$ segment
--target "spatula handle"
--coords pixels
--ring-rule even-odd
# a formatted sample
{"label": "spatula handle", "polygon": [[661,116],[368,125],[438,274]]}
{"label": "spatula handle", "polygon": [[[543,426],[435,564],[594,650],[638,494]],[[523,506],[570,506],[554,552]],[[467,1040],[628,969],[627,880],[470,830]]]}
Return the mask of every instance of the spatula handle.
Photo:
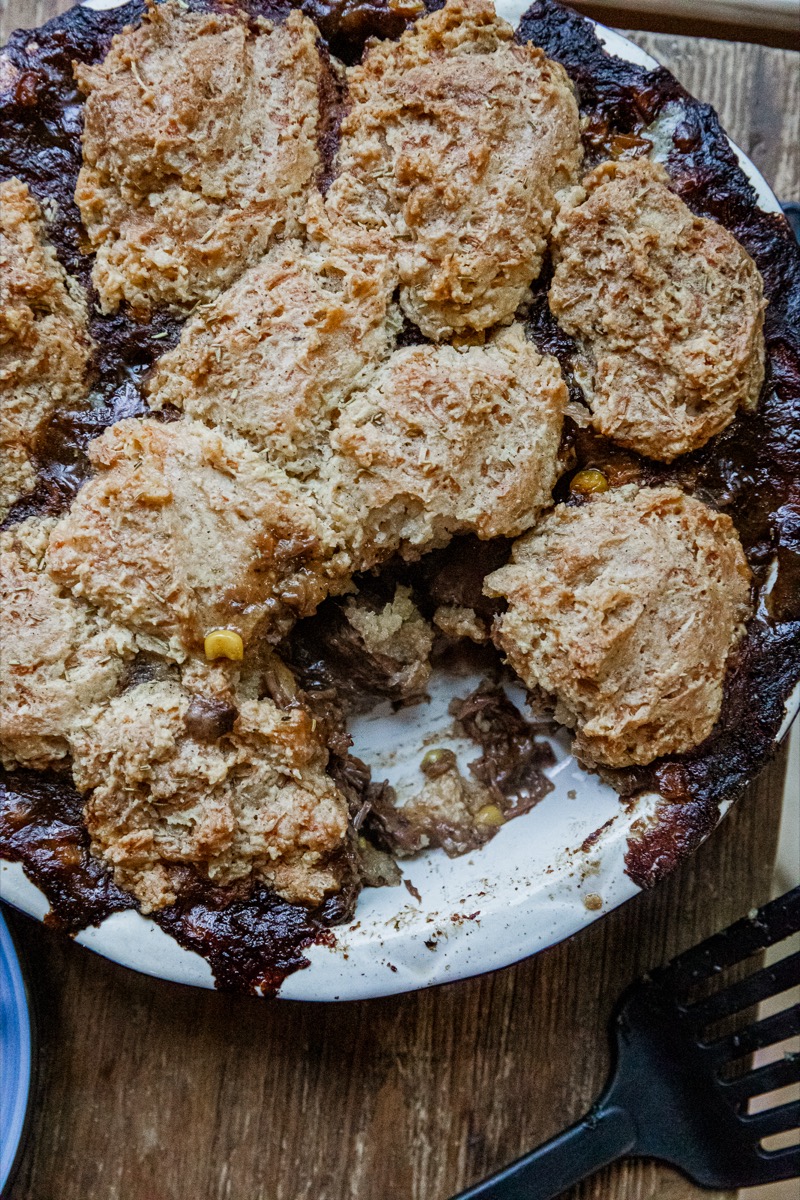
{"label": "spatula handle", "polygon": [[573,1185],[605,1166],[632,1152],[636,1146],[637,1134],[633,1120],[625,1110],[617,1106],[609,1106],[594,1110],[582,1120],[553,1139],[483,1182],[459,1194],[454,1200],[551,1200]]}

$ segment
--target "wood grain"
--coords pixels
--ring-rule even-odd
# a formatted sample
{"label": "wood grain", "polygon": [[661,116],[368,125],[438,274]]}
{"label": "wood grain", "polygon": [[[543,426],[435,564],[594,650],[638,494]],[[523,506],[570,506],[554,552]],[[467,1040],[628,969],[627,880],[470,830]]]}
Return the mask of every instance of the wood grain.
{"label": "wood grain", "polygon": [[[29,1145],[8,1200],[443,1200],[577,1119],[596,1096],[608,1070],[607,1029],[610,1012],[622,989],[638,975],[742,914],[769,895],[784,770],[780,755],[701,850],[661,886],[537,958],[483,978],[408,996],[366,1003],[322,1006],[263,1002],[188,989],[139,976],[96,957],[17,913],[9,917],[29,962],[39,1024],[39,1084]],[[797,57],[781,51],[639,34],[635,39],[678,74],[691,90],[718,106],[728,129],[785,199],[800,196],[791,114],[797,113]],[[571,1200],[682,1200],[704,1196],[673,1172],[651,1163],[628,1163],[605,1173],[573,1192]],[[0,0],[0,31],[37,24],[62,7],[57,0]]]}
{"label": "wood grain", "polygon": [[13,29],[36,27],[70,7],[70,3],[57,0],[0,0],[0,44],[4,44]]}
{"label": "wood grain", "polygon": [[794,51],[734,42],[725,42],[624,30],[625,34],[670,70],[692,94],[713,104],[727,132],[761,172],[780,200],[800,201],[800,54]]}

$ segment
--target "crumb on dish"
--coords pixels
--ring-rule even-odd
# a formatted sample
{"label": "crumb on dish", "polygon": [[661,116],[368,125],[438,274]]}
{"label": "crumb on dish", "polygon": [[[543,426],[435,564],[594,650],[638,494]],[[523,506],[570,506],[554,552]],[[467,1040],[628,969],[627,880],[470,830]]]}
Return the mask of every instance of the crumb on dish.
{"label": "crumb on dish", "polygon": [[176,0],[149,3],[142,23],[115,36],[104,60],[96,65],[76,64],[76,79],[84,96],[83,162],[75,197],[96,258],[92,276],[104,311],[113,312],[123,300],[144,313],[160,303],[184,308],[213,299],[249,265],[257,261],[276,237],[294,234],[320,164],[317,139],[321,66],[315,25],[296,10],[280,25],[258,20],[251,26],[245,13],[231,6],[220,12],[190,12]]}

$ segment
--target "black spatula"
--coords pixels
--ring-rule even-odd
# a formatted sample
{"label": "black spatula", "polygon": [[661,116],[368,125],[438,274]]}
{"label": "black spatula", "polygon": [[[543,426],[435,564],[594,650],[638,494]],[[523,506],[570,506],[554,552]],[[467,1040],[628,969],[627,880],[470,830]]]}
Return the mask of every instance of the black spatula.
{"label": "black spatula", "polygon": [[724,1036],[713,1036],[712,1025],[800,983],[800,952],[790,954],[770,967],[755,968],[742,979],[693,1001],[689,993],[723,970],[800,931],[800,888],[795,889],[682,955],[631,987],[623,996],[615,1017],[616,1067],[602,1097],[585,1119],[492,1177],[459,1195],[456,1200],[549,1200],[592,1173],[623,1156],[651,1156],[676,1166],[699,1184],[720,1189],[752,1186],[800,1176],[800,1144],[768,1151],[762,1140],[800,1127],[800,1102],[792,1101],[750,1115],[748,1099],[800,1081],[800,1054],[791,1055],[733,1078],[725,1077],[730,1064],[758,1049],[775,1044],[800,1033],[800,1003]]}

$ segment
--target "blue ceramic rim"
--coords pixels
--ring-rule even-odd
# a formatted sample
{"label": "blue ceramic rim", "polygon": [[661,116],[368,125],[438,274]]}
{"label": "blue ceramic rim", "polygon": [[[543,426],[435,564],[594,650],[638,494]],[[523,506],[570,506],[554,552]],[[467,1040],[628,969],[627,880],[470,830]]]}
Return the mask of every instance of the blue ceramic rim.
{"label": "blue ceramic rim", "polygon": [[24,1132],[31,1088],[32,1070],[32,1033],[27,991],[15,947],[6,923],[0,913],[0,1075],[4,1081],[0,1091],[0,1193],[4,1192],[12,1174]]}

